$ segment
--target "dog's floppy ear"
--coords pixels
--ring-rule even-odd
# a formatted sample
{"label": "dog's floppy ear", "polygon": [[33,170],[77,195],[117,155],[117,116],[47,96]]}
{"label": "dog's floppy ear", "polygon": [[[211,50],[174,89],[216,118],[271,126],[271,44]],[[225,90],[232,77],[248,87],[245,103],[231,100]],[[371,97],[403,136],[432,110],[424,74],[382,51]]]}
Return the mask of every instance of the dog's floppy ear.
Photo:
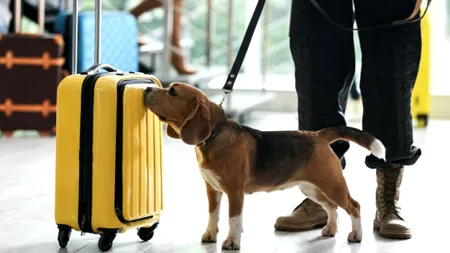
{"label": "dog's floppy ear", "polygon": [[166,134],[170,137],[174,139],[180,139],[180,136],[172,126],[168,124],[166,128]]}
{"label": "dog's floppy ear", "polygon": [[197,102],[196,108],[193,110],[182,126],[180,130],[180,136],[183,142],[190,145],[195,145],[200,143],[206,140],[210,136],[211,132],[210,117],[210,113],[206,106],[203,103]]}

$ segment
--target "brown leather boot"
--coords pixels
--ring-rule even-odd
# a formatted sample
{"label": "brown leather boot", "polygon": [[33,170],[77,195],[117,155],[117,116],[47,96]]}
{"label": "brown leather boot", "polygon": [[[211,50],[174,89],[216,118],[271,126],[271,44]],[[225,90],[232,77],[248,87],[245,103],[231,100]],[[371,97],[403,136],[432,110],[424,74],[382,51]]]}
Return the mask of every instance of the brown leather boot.
{"label": "brown leather boot", "polygon": [[172,53],[171,56],[171,61],[172,65],[179,75],[192,75],[196,73],[197,71],[193,68],[189,66],[186,64],[183,56],[176,53]]}
{"label": "brown leather boot", "polygon": [[299,231],[310,230],[316,228],[326,226],[328,217],[326,211],[318,204],[307,198],[296,207],[290,215],[286,216],[282,216],[277,219],[274,226],[276,230],[285,231]]}
{"label": "brown leather boot", "polygon": [[374,229],[379,231],[380,236],[393,239],[408,239],[412,237],[411,230],[405,220],[401,217],[400,208],[397,203],[399,199],[400,189],[399,191],[403,175],[403,166],[397,165],[390,165],[389,168],[382,170],[377,170],[376,174],[377,176],[376,205],[377,209],[374,224]]}

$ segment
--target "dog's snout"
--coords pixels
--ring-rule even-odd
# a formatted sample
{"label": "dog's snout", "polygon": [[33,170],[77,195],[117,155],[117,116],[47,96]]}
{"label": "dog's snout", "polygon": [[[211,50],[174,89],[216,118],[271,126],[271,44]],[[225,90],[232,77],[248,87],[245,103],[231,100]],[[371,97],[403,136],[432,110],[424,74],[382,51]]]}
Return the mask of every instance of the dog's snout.
{"label": "dog's snout", "polygon": [[147,87],[145,90],[145,94],[151,93],[150,92],[154,89],[152,87]]}
{"label": "dog's snout", "polygon": [[146,87],[146,89],[144,91],[144,104],[148,105],[150,101],[151,103],[152,101],[152,104],[154,99],[151,99],[149,100],[150,95],[149,97],[148,94],[150,94],[153,89],[152,87]]}
{"label": "dog's snout", "polygon": [[153,93],[150,93],[155,89],[152,87],[146,87],[145,91],[144,92],[144,102],[147,106],[156,104],[156,98],[155,98]]}

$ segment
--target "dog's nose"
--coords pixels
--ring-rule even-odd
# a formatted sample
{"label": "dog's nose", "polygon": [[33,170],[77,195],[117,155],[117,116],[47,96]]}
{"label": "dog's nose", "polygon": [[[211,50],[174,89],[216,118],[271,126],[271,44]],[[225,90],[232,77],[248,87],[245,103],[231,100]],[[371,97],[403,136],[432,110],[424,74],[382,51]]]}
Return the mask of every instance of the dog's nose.
{"label": "dog's nose", "polygon": [[145,90],[145,94],[147,94],[151,92],[153,88],[151,87],[147,87]]}

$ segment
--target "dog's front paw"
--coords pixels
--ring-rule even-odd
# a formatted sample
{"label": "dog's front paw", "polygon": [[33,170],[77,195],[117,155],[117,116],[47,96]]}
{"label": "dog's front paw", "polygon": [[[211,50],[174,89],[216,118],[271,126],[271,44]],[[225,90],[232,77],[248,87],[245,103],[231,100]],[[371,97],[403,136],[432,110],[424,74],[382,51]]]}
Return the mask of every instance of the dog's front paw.
{"label": "dog's front paw", "polygon": [[322,234],[323,236],[334,237],[336,235],[337,231],[337,226],[335,225],[331,225],[329,224],[325,226],[322,230]]}
{"label": "dog's front paw", "polygon": [[202,242],[205,243],[215,243],[217,240],[217,232],[214,233],[209,231],[208,229],[203,235],[202,238]]}
{"label": "dog's front paw", "polygon": [[229,250],[239,250],[240,248],[240,238],[237,236],[228,236],[228,238],[224,241],[222,245],[222,249]]}
{"label": "dog's front paw", "polygon": [[348,236],[348,240],[349,242],[353,242],[358,243],[362,241],[362,231],[358,230],[357,230],[350,232]]}

